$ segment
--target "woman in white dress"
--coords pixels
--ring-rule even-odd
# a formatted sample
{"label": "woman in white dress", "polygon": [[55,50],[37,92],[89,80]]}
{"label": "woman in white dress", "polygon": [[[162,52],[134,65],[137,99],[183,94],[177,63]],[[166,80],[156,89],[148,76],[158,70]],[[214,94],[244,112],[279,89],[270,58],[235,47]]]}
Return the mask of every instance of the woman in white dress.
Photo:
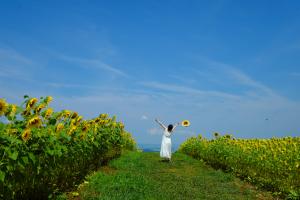
{"label": "woman in white dress", "polygon": [[162,138],[161,148],[160,153],[160,157],[166,159],[170,161],[171,159],[171,135],[176,127],[181,123],[177,123],[174,125],[171,124],[167,127],[163,124],[157,119],[154,120],[164,129],[162,130],[164,130]]}

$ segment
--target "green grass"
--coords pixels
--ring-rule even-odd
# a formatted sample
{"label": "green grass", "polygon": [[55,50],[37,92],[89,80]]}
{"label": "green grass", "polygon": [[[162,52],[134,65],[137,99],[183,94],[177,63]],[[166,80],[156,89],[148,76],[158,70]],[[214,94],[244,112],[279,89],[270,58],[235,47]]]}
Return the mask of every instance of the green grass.
{"label": "green grass", "polygon": [[161,162],[158,153],[130,152],[111,162],[107,166],[102,168],[97,172],[87,177],[87,183],[82,184],[78,190],[79,196],[70,193],[67,195],[69,199],[110,199],[120,199],[124,200],[129,199],[163,199],[182,200],[201,199],[208,200],[213,199],[217,200],[254,199],[272,199],[270,194],[256,190],[248,184],[241,181],[230,174],[225,173],[221,171],[217,171],[207,166],[202,162],[180,153],[173,154],[171,163],[165,162]]}

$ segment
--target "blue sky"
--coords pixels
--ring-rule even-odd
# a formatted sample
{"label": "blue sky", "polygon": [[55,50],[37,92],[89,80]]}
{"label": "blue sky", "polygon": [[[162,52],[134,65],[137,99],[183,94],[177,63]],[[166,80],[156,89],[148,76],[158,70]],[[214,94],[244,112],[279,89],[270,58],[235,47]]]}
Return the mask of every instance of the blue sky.
{"label": "blue sky", "polygon": [[154,121],[155,116],[167,124],[187,119],[191,120],[191,126],[187,128],[179,127],[173,137],[173,143],[181,143],[188,137],[199,134],[210,138],[213,132],[228,133],[244,138],[282,136],[299,136],[300,132],[300,5],[299,1],[140,1],[0,1],[0,96],[12,103],[20,103],[24,94],[36,97],[50,95],[54,97],[52,105],[56,110],[69,109],[77,111],[87,119],[95,117],[100,113],[107,113],[118,116],[139,143],[160,143],[161,131]]}

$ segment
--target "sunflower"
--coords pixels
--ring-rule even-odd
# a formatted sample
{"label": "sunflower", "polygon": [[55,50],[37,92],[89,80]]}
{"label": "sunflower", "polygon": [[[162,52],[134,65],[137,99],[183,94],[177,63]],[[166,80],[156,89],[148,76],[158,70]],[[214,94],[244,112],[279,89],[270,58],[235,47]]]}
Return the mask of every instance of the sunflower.
{"label": "sunflower", "polygon": [[101,119],[99,118],[97,118],[94,120],[96,124],[97,123],[100,122]]}
{"label": "sunflower", "polygon": [[6,115],[8,117],[12,117],[16,114],[17,106],[13,104],[10,104],[6,110],[5,116]]}
{"label": "sunflower", "polygon": [[187,120],[183,120],[181,124],[182,126],[186,127],[190,126],[190,122]]}
{"label": "sunflower", "polygon": [[22,138],[24,142],[25,140],[25,142],[29,140],[31,136],[31,130],[29,129],[25,129],[22,134]]}
{"label": "sunflower", "polygon": [[119,127],[122,129],[124,129],[124,124],[121,122],[119,122]]}
{"label": "sunflower", "polygon": [[71,115],[71,111],[67,110],[64,110],[62,113],[62,115],[66,118],[70,116]]}
{"label": "sunflower", "polygon": [[0,99],[0,116],[4,115],[4,113],[5,113],[7,108],[7,104],[5,100],[4,99]]}
{"label": "sunflower", "polygon": [[94,126],[93,127],[95,132],[96,132],[99,126],[97,125],[99,124],[94,124]]}
{"label": "sunflower", "polygon": [[57,132],[61,131],[64,127],[64,124],[62,123],[58,123],[60,124],[57,124],[55,131]]}
{"label": "sunflower", "polygon": [[99,118],[105,118],[105,114],[101,114],[100,113]]}
{"label": "sunflower", "polygon": [[77,127],[75,126],[71,126],[68,132],[69,136],[70,135],[75,131]]}
{"label": "sunflower", "polygon": [[83,140],[85,139],[86,135],[86,133],[84,132],[80,134],[80,139]]}
{"label": "sunflower", "polygon": [[203,138],[201,134],[199,134],[198,137],[199,140],[203,140],[201,139]]}
{"label": "sunflower", "polygon": [[11,104],[11,113],[15,114],[17,109],[17,105]]}
{"label": "sunflower", "polygon": [[52,108],[48,108],[45,112],[45,118],[46,118],[50,117],[53,112],[53,109]]}
{"label": "sunflower", "polygon": [[28,127],[37,127],[41,126],[42,122],[42,120],[38,117],[40,116],[36,116],[32,118],[28,121],[27,126]]}
{"label": "sunflower", "polygon": [[82,131],[85,132],[89,129],[89,124],[84,124],[82,128]]}
{"label": "sunflower", "polygon": [[108,114],[105,114],[103,113],[98,116],[103,119],[104,119],[108,117]]}
{"label": "sunflower", "polygon": [[29,109],[33,107],[34,105],[38,100],[37,98],[32,98],[27,102],[26,109]]}
{"label": "sunflower", "polygon": [[54,99],[50,96],[47,96],[45,99],[45,103],[48,104]]}
{"label": "sunflower", "polygon": [[96,123],[92,120],[89,121],[87,121],[88,124],[92,126]]}
{"label": "sunflower", "polygon": [[9,129],[9,133],[12,134],[17,134],[18,133],[18,129]]}
{"label": "sunflower", "polygon": [[75,120],[75,122],[76,120],[75,125],[78,126],[82,120],[82,116],[78,116]]}
{"label": "sunflower", "polygon": [[76,112],[74,112],[71,117],[73,119],[75,119],[78,115],[78,113]]}
{"label": "sunflower", "polygon": [[214,135],[216,138],[220,136],[219,133],[215,132]]}
{"label": "sunflower", "polygon": [[22,113],[23,116],[27,116],[31,115],[31,112],[28,110],[24,110]]}
{"label": "sunflower", "polygon": [[46,107],[46,105],[44,104],[40,104],[40,105],[36,107],[35,112],[35,113],[39,113],[42,109]]}
{"label": "sunflower", "polygon": [[76,119],[71,119],[70,124],[71,125],[75,125],[76,123]]}
{"label": "sunflower", "polygon": [[83,117],[82,116],[78,116],[76,120],[76,122],[81,122]]}
{"label": "sunflower", "polygon": [[233,137],[229,134],[226,134],[225,137],[227,139],[231,139]]}

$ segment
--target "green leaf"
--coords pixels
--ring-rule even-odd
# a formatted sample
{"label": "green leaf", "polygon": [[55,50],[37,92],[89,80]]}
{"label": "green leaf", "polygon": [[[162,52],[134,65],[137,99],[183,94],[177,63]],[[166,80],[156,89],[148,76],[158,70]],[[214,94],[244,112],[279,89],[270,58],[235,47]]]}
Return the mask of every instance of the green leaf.
{"label": "green leaf", "polygon": [[23,171],[25,169],[24,165],[20,162],[18,162],[18,165],[19,169]]}
{"label": "green leaf", "polygon": [[10,165],[7,165],[6,167],[7,171],[12,171],[13,169],[14,168]]}
{"label": "green leaf", "polygon": [[54,151],[50,149],[47,149],[46,152],[47,153],[52,156],[53,154],[54,156]]}
{"label": "green leaf", "polygon": [[29,163],[28,158],[27,156],[23,156],[22,159],[25,165],[27,165]]}
{"label": "green leaf", "polygon": [[11,160],[16,160],[18,156],[18,152],[16,151],[12,152],[14,153],[9,153],[9,158],[13,159]]}
{"label": "green leaf", "polygon": [[50,125],[55,125],[57,120],[55,118],[51,118],[48,123]]}
{"label": "green leaf", "polygon": [[4,172],[0,170],[0,181],[3,182],[4,182],[5,176],[5,172]]}
{"label": "green leaf", "polygon": [[40,164],[37,168],[37,173],[39,176],[41,168]]}
{"label": "green leaf", "polygon": [[33,162],[35,165],[36,159],[34,154],[30,152],[28,155],[29,157]]}

